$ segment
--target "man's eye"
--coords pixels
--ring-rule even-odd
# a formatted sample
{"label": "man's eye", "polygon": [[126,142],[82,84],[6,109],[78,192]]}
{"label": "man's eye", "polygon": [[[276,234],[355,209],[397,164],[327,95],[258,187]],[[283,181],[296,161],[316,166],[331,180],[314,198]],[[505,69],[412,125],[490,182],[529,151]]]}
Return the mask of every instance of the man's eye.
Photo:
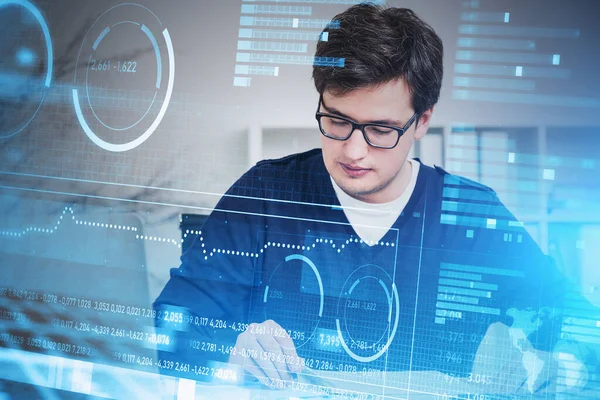
{"label": "man's eye", "polygon": [[374,127],[371,127],[370,129],[372,133],[379,134],[388,134],[392,132],[394,130],[390,129]]}
{"label": "man's eye", "polygon": [[335,125],[347,125],[347,122],[346,121],[332,120],[332,124]]}

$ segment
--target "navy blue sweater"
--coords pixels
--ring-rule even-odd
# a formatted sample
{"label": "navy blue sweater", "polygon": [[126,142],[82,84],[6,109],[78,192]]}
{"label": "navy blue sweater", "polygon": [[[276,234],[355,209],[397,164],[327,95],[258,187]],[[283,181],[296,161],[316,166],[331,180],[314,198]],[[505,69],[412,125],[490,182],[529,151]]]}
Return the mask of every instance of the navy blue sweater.
{"label": "navy blue sweater", "polygon": [[319,149],[279,159],[260,162],[237,181],[220,201],[191,246],[182,256],[180,267],[171,269],[171,278],[154,305],[163,313],[175,310],[184,314],[184,327],[176,327],[178,343],[166,357],[200,364],[226,360],[237,336],[251,323],[272,319],[284,328],[292,338],[299,353],[313,368],[357,370],[432,370],[465,377],[470,372],[475,354],[488,327],[496,321],[512,325],[515,310],[550,311],[541,326],[526,332],[536,348],[551,351],[561,326],[551,320],[552,311],[560,308],[561,287],[554,266],[490,188],[421,163],[414,192],[402,213],[378,244],[369,246],[361,241],[341,209]]}

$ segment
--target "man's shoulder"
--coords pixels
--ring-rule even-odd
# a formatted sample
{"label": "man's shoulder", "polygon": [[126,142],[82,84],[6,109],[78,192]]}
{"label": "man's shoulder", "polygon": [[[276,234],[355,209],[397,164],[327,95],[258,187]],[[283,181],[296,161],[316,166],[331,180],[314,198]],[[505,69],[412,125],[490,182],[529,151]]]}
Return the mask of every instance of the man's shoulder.
{"label": "man's shoulder", "polygon": [[304,152],[292,154],[278,159],[267,159],[260,161],[246,172],[229,190],[229,194],[233,194],[247,196],[272,199],[324,202],[326,200],[318,196],[329,195],[327,185],[331,186],[328,173],[324,165],[321,149],[315,149]]}
{"label": "man's shoulder", "polygon": [[289,184],[302,182],[310,179],[314,183],[327,177],[328,175],[324,166],[321,149],[315,149],[304,152],[292,154],[281,158],[273,159],[267,159],[260,161],[246,172],[242,177],[242,181],[251,180],[256,186],[263,186],[275,183],[287,182]]}
{"label": "man's shoulder", "polygon": [[493,200],[492,199],[497,200],[497,195],[494,189],[488,186],[464,176],[458,175],[448,172],[442,167],[435,165],[431,167],[421,164],[422,169],[423,167],[429,172],[429,176],[435,177],[436,184],[444,192],[443,197],[455,197],[463,190],[471,193],[481,199]]}
{"label": "man's shoulder", "polygon": [[287,155],[287,156],[275,159],[267,159],[260,161],[247,172],[262,173],[274,170],[285,172],[293,172],[299,169],[308,169],[312,167],[317,163],[322,163],[322,153],[321,149],[314,149],[304,152]]}

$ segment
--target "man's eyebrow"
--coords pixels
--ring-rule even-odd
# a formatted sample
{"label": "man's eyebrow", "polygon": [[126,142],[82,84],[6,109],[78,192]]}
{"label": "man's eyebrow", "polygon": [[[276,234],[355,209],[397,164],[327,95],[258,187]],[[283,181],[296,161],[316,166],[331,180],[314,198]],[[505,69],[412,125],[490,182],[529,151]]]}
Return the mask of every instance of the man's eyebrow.
{"label": "man's eyebrow", "polygon": [[[392,126],[403,127],[406,123],[398,120],[384,119],[383,119],[381,120],[368,121],[367,123],[378,124],[388,125]],[[325,110],[332,114],[336,114],[340,116],[344,117],[348,119],[353,120],[350,116],[341,112],[335,108],[326,106],[322,100],[321,104]]]}

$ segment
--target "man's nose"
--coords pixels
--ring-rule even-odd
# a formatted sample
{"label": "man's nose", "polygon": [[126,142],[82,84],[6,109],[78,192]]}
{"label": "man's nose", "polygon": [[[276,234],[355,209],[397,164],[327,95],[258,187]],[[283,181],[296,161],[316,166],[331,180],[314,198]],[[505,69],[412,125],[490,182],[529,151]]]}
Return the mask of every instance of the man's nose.
{"label": "man's nose", "polygon": [[346,157],[352,160],[358,160],[363,158],[367,156],[369,145],[366,141],[361,130],[355,129],[350,136],[344,143],[344,152]]}

